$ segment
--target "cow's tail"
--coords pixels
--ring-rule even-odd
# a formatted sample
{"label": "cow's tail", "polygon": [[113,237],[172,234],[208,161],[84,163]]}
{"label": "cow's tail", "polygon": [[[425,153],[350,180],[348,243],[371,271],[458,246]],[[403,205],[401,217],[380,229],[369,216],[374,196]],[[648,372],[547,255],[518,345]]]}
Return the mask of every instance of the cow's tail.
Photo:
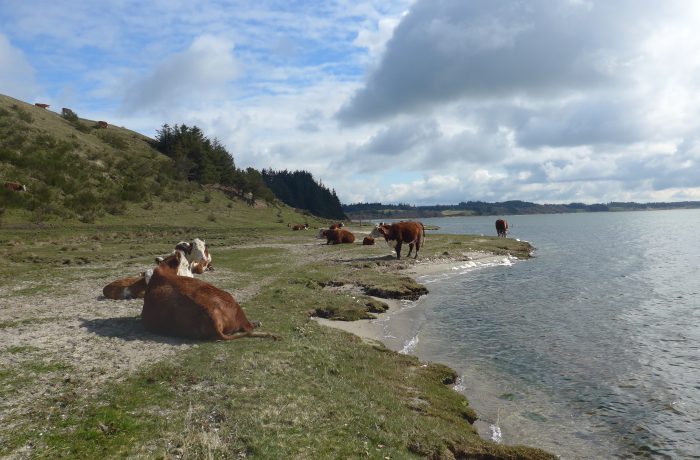
{"label": "cow's tail", "polygon": [[425,242],[425,228],[423,223],[421,221],[420,223],[422,230],[422,236],[423,234],[422,243],[424,246]]}
{"label": "cow's tail", "polygon": [[233,340],[248,337],[258,337],[271,338],[279,341],[280,337],[272,333],[267,332],[251,331],[246,331],[234,333],[229,335],[225,334],[221,330],[217,330],[217,335],[219,340]]}

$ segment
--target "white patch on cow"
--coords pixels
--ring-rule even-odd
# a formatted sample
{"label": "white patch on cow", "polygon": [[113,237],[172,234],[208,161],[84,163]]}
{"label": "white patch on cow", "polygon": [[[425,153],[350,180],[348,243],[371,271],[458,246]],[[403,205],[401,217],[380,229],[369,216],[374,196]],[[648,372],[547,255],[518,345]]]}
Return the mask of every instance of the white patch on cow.
{"label": "white patch on cow", "polygon": [[144,276],[146,284],[150,284],[149,283],[154,271],[151,267],[151,269],[149,269],[144,272]]}
{"label": "white patch on cow", "polygon": [[193,275],[190,268],[190,264],[186,257],[185,251],[177,250],[180,254],[179,261],[180,263],[177,270],[177,275],[187,277],[193,277]]}
{"label": "white patch on cow", "polygon": [[190,252],[187,257],[190,263],[199,263],[204,261],[208,262],[206,254],[205,255],[206,247],[205,242],[199,238],[195,238],[191,243],[191,248]]}

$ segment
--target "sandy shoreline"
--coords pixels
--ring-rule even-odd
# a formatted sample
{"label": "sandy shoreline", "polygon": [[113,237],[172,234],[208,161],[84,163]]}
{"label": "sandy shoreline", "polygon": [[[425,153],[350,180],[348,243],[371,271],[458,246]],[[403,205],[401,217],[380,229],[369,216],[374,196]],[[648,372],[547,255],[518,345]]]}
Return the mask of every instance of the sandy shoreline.
{"label": "sandy shoreline", "polygon": [[[436,258],[423,260],[400,271],[420,281],[421,278],[447,276],[466,271],[494,265],[506,265],[515,258],[507,256],[480,252],[464,253],[461,259]],[[364,340],[380,342],[395,351],[400,351],[405,344],[397,344],[387,336],[388,331],[387,323],[393,315],[410,305],[414,306],[415,302],[392,299],[378,298],[377,299],[390,305],[387,311],[377,315],[376,319],[349,321],[339,321],[313,317],[320,324],[353,333]],[[403,337],[405,334],[398,333]]]}
{"label": "sandy shoreline", "polygon": [[[349,321],[338,321],[315,317],[313,319],[322,325],[338,329],[354,334],[369,343],[380,343],[392,350],[402,353],[411,353],[411,345],[405,341],[410,334],[411,320],[407,323],[405,319],[392,321],[392,317],[415,305],[421,301],[403,301],[395,299],[374,298],[390,305],[386,312],[377,315],[376,319]],[[420,281],[432,278],[436,279],[490,266],[501,265],[509,265],[518,258],[510,256],[479,252],[464,253],[462,259],[443,259],[437,258],[425,260],[402,270],[402,273]],[[473,424],[480,436],[485,439],[496,440],[500,441],[500,431],[495,439],[491,424],[480,419]]]}

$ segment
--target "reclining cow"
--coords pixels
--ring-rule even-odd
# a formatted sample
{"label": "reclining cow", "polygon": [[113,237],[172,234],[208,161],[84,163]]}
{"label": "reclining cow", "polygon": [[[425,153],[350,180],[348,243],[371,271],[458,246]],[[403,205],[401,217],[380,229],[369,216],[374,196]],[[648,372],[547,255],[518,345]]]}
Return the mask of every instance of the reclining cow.
{"label": "reclining cow", "polygon": [[[186,242],[181,242],[177,244],[175,250],[171,255],[180,250],[186,256],[181,259],[177,269],[177,275],[192,278],[194,273],[201,274],[205,271],[214,269],[211,263],[211,256],[206,245],[203,240],[196,238],[190,243]],[[146,288],[153,270],[150,269],[145,272],[138,275],[117,280],[110,283],[103,288],[103,294],[105,298],[115,300],[124,300],[144,297]],[[163,261],[165,257],[156,257],[154,261],[158,264]]]}
{"label": "reclining cow", "polygon": [[408,221],[389,224],[381,224],[376,226],[369,235],[374,238],[383,237],[388,245],[390,247],[396,251],[397,259],[400,259],[402,245],[405,243],[409,245],[409,252],[407,256],[410,257],[412,251],[415,245],[415,250],[414,259],[417,258],[421,245],[424,241],[425,237],[425,230],[423,224],[419,222]]}
{"label": "reclining cow", "polygon": [[103,294],[105,298],[116,300],[126,300],[144,297],[147,285],[152,274],[153,270],[151,269],[136,276],[114,281],[103,288]]}
{"label": "reclining cow", "polygon": [[255,325],[247,319],[241,307],[229,293],[199,279],[177,276],[178,268],[186,257],[183,251],[177,249],[175,254],[168,256],[155,269],[147,286],[141,315],[144,327],[148,331],[158,334],[194,339],[207,339],[230,340],[245,337],[264,337],[277,338],[274,334],[254,331]]}
{"label": "reclining cow", "polygon": [[181,250],[185,253],[186,258],[190,265],[189,268],[191,273],[200,274],[204,273],[204,271],[213,271],[212,258],[205,241],[198,238],[195,238],[191,243],[185,242],[181,242],[176,246],[176,250]]}
{"label": "reclining cow", "polygon": [[327,241],[326,244],[350,244],[354,243],[355,239],[354,234],[347,230],[343,229],[327,229],[325,230],[321,229],[318,236],[321,239],[325,237]]}
{"label": "reclining cow", "polygon": [[344,227],[344,223],[342,222],[337,222],[339,223],[334,223],[329,226],[329,229],[333,230],[337,229],[340,229]]}

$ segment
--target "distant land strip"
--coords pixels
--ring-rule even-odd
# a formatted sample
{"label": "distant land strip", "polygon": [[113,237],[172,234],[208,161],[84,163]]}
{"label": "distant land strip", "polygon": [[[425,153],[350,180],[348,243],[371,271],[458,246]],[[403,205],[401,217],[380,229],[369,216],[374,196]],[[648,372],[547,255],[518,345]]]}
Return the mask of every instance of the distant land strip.
{"label": "distant land strip", "polygon": [[555,204],[542,204],[516,200],[491,203],[479,201],[461,202],[455,205],[433,205],[417,206],[406,204],[361,203],[342,205],[343,212],[351,219],[414,218],[461,216],[517,215],[595,212],[611,212],[657,210],[688,209],[700,208],[700,201],[666,202],[639,203],[633,202],[612,202],[605,204],[592,204],[588,205],[583,203]]}

